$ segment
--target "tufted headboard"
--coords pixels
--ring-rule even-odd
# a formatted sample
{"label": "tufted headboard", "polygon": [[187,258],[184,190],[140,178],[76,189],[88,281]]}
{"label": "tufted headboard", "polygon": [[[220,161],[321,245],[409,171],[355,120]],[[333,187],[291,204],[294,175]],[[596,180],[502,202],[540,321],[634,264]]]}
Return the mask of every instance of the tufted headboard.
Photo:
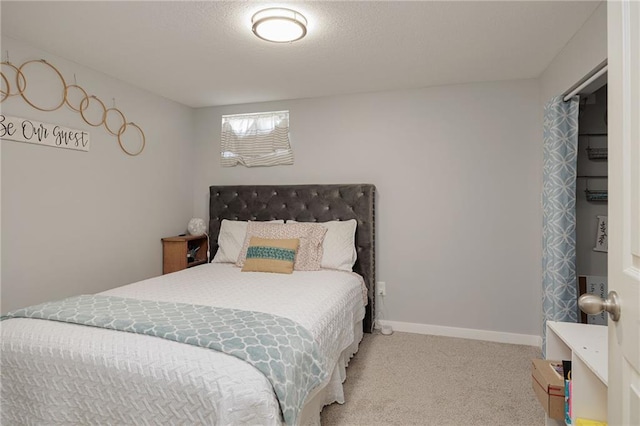
{"label": "tufted headboard", "polygon": [[356,231],[356,246],[358,258],[352,270],[362,276],[368,289],[368,303],[363,324],[364,332],[371,332],[374,326],[375,300],[375,217],[374,212],[375,186],[370,184],[318,185],[268,185],[210,186],[210,213],[209,228],[211,257],[215,254],[218,248],[217,240],[222,219],[265,221],[279,219],[293,219],[300,222],[324,222],[334,220],[343,220],[356,219],[358,223]]}

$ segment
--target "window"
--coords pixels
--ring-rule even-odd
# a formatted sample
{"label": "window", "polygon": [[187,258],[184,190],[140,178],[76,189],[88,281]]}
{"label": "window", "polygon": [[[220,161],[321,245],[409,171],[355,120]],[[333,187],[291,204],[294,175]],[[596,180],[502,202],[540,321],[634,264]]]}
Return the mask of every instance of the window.
{"label": "window", "polygon": [[225,167],[231,167],[240,164],[248,167],[282,165],[293,165],[293,155],[289,140],[289,111],[278,111],[248,114],[222,115],[221,146],[221,164]]}

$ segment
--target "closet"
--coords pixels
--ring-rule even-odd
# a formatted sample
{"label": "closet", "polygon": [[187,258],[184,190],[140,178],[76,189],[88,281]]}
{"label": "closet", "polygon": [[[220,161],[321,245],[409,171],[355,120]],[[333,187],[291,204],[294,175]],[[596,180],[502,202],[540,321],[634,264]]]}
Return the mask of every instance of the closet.
{"label": "closet", "polygon": [[[607,201],[608,197],[607,186],[608,182],[607,175],[607,84],[589,94],[581,94],[579,111],[576,196],[576,271],[578,278],[578,295],[585,292],[594,293],[606,299],[607,291]],[[582,322],[607,325],[607,314],[588,315],[578,312]]]}

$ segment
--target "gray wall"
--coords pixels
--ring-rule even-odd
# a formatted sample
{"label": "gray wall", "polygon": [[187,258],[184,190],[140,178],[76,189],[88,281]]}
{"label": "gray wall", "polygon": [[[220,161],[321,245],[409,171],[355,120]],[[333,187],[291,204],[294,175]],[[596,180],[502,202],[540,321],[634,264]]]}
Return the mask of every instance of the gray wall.
{"label": "gray wall", "polygon": [[[190,216],[206,216],[209,184],[370,182],[378,185],[378,279],[387,281],[388,295],[383,302],[384,320],[540,335],[541,232],[542,106],[550,97],[562,93],[606,58],[606,6],[604,2],[537,80],[462,85],[425,89],[193,110],[158,97],[71,62],[36,50],[3,36],[3,51],[10,50],[12,62],[44,57],[59,67],[68,80],[76,73],[79,83],[106,101],[116,97],[118,107],[146,130],[148,146],[142,155],[132,159],[120,151],[111,135],[87,125],[67,107],[52,113],[39,112],[12,98],[2,104],[3,113],[90,130],[92,137],[92,152],[82,153],[4,141],[1,148],[2,208],[2,311],[71,294],[95,292],[162,273],[160,237],[182,232]],[[220,114],[290,108],[296,165],[266,169],[222,169],[218,166]]]}
{"label": "gray wall", "polygon": [[[374,183],[378,188],[377,225],[377,251],[378,279],[387,283],[387,295],[384,301],[385,320],[539,335],[538,325],[541,272],[541,126],[538,110],[540,104],[537,80],[517,81],[450,86],[408,91],[399,91],[200,109],[196,112],[195,215],[208,215],[208,186],[212,184],[343,183]],[[290,109],[291,135],[296,164],[269,168],[219,167],[221,114],[275,110]]]}
{"label": "gray wall", "polygon": [[557,55],[540,77],[541,87],[541,97],[543,104],[554,96],[559,95],[568,90],[607,58],[607,7],[606,2],[601,2],[600,6],[596,9],[592,15],[561,51]]}
{"label": "gray wall", "polygon": [[[27,305],[83,293],[92,293],[161,274],[161,237],[182,233],[193,210],[192,171],[193,113],[191,109],[123,83],[98,72],[35,49],[8,37],[2,36],[3,55],[8,50],[12,63],[19,65],[28,60],[44,58],[59,69],[67,81],[72,82],[75,73],[78,84],[101,99],[110,107],[114,97],[119,110],[145,130],[147,145],[143,153],[132,158],[120,150],[116,139],[103,129],[87,125],[78,113],[65,106],[55,112],[41,112],[29,106],[17,95],[2,103],[2,114],[41,121],[90,132],[92,148],[87,153],[3,140],[1,148],[2,243],[1,295],[3,312]],[[40,90],[30,91],[45,105],[55,105],[60,84],[51,78]],[[37,66],[26,69],[33,77],[27,84],[36,84],[39,78]],[[125,137],[124,141],[134,145],[137,139]]]}

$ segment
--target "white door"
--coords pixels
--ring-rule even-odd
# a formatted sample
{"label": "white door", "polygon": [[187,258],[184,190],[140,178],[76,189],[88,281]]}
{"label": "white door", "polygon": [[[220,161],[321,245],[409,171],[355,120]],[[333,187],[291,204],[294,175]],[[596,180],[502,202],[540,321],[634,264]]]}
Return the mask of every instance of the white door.
{"label": "white door", "polygon": [[633,0],[617,1],[608,1],[608,97],[609,157],[608,161],[609,175],[609,226],[608,281],[610,290],[618,292],[621,308],[620,319],[616,322],[609,320],[608,333],[609,362],[608,383],[608,424],[612,426],[621,425],[640,425],[640,2]]}

